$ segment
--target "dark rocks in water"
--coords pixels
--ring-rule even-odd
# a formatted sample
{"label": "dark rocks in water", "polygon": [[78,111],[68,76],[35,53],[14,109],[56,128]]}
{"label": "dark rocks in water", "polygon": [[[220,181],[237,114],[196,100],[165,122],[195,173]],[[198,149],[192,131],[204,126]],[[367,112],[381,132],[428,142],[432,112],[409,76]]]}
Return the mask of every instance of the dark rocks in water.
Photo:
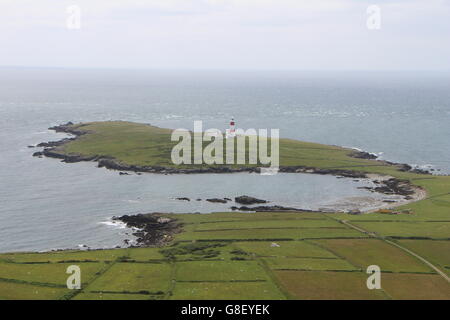
{"label": "dark rocks in water", "polygon": [[31,145],[26,146],[29,148],[35,148],[37,146]]}
{"label": "dark rocks in water", "polygon": [[178,197],[180,198],[176,198],[176,200],[187,201],[191,201],[190,198],[184,197]]}
{"label": "dark rocks in water", "polygon": [[53,149],[44,149],[44,155],[48,157],[58,158],[62,159],[62,162],[71,163],[75,163],[83,161],[92,161],[98,158],[95,156],[91,156],[71,155],[66,155],[56,152],[53,151]]}
{"label": "dark rocks in water", "polygon": [[74,125],[74,123],[70,121],[65,124],[61,124],[56,126],[50,127],[49,130],[53,130],[57,132],[67,132],[65,131],[70,130],[74,128],[69,128]]}
{"label": "dark rocks in water", "polygon": [[263,203],[267,203],[268,201],[260,199],[255,198],[250,196],[244,195],[243,196],[235,197],[235,202],[240,204],[249,205]]}
{"label": "dark rocks in water", "polygon": [[369,152],[354,150],[350,155],[351,157],[356,158],[363,159],[374,160],[378,158],[378,156],[372,153],[369,153]]}
{"label": "dark rocks in water", "polygon": [[216,198],[212,198],[210,199],[206,199],[206,201],[213,203],[227,203],[227,200],[223,199]]}
{"label": "dark rocks in water", "polygon": [[129,173],[125,172],[119,172],[119,175],[129,175]]}
{"label": "dark rocks in water", "polygon": [[59,146],[71,141],[75,140],[75,138],[64,138],[64,139],[57,141],[43,142],[38,144],[37,147],[41,147],[50,148]]}
{"label": "dark rocks in water", "polygon": [[41,151],[40,151],[33,153],[33,155],[31,156],[36,157],[41,157],[45,154]]}
{"label": "dark rocks in water", "polygon": [[195,200],[197,201],[201,201],[203,200],[199,198],[197,199]]}
{"label": "dark rocks in water", "polygon": [[[383,161],[384,163],[397,166],[399,167],[398,170],[404,172],[410,172],[420,174],[431,174],[431,172],[427,170],[418,168],[414,168],[411,166],[407,164],[390,162],[391,161]],[[365,152],[363,151],[359,151],[356,150],[350,154],[351,157],[363,159],[374,160],[378,159],[378,156],[372,153]]]}
{"label": "dark rocks in water", "polygon": [[406,172],[411,171],[413,169],[410,165],[406,164],[400,164],[400,166],[399,171]]}
{"label": "dark rocks in water", "polygon": [[399,171],[405,172],[409,172],[419,174],[433,174],[429,171],[424,169],[417,168],[414,168],[411,166],[407,164],[399,164],[400,166]]}
{"label": "dark rocks in water", "polygon": [[228,198],[225,197],[224,200],[228,201],[232,201],[232,199]]}
{"label": "dark rocks in water", "polygon": [[49,130],[53,130],[56,132],[61,132],[74,135],[76,136],[80,136],[86,134],[87,132],[79,129],[86,125],[82,124],[80,124],[75,126],[74,123],[70,122],[66,122],[68,123],[64,124],[48,128]]}
{"label": "dark rocks in water", "polygon": [[113,159],[107,158],[102,158],[98,159],[98,167],[100,168],[104,167],[108,169],[120,170],[127,171],[136,171],[135,169],[133,170],[133,166],[121,165],[120,163]]}
{"label": "dark rocks in water", "polygon": [[137,242],[139,246],[161,246],[172,240],[174,234],[181,232],[182,228],[182,224],[178,223],[176,219],[164,217],[163,215],[154,213],[154,214],[125,215],[120,217],[113,217],[113,220],[118,220],[124,222],[129,228],[135,228],[139,229],[132,234],[137,237]]}
{"label": "dark rocks in water", "polygon": [[358,187],[358,189],[366,189],[370,191],[376,192],[389,195],[395,195],[410,196],[416,193],[415,192],[414,188],[408,180],[397,179],[392,177],[391,179],[385,180],[378,183],[376,187]]}
{"label": "dark rocks in water", "polygon": [[56,130],[66,127],[73,126],[74,124],[74,123],[70,121],[65,124],[63,124],[56,126],[48,128],[51,130]]}
{"label": "dark rocks in water", "polygon": [[319,168],[300,166],[283,166],[279,168],[279,172],[286,173],[307,173],[312,174],[331,175],[349,178],[367,178],[366,173],[362,172],[358,172],[349,170],[339,169],[329,169]]}
{"label": "dark rocks in water", "polygon": [[433,174],[429,171],[424,169],[417,168],[414,168],[414,169],[410,171],[410,172],[418,174]]}
{"label": "dark rocks in water", "polygon": [[415,194],[415,192],[412,186],[408,180],[404,180],[393,178],[391,178],[391,179],[383,181],[382,185],[373,189],[377,192],[378,192],[386,194],[393,194],[398,195],[409,196]]}

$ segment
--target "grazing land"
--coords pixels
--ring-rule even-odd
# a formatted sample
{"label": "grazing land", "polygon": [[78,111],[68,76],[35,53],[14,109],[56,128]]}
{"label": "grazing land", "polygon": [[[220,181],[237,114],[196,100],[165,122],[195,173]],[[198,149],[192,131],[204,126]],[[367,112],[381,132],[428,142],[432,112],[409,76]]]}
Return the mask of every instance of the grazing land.
{"label": "grazing land", "polygon": [[[426,175],[415,172],[400,171],[403,166],[374,160],[353,158],[349,149],[282,139],[280,165],[312,167],[327,170],[336,169],[390,176],[407,181],[427,191],[426,199],[386,211],[355,215],[343,213],[301,212],[226,212],[222,213],[165,215],[182,224],[182,232],[173,235],[173,239],[166,246],[109,250],[67,251],[40,253],[0,253],[0,299],[248,299],[450,299],[450,284],[448,279],[415,255],[420,256],[439,270],[450,275],[450,177]],[[171,145],[167,143],[169,134],[166,129],[120,122],[81,124],[79,129],[93,132],[56,148],[58,153],[75,155],[111,157],[129,165],[150,166],[169,166]],[[70,290],[65,287],[67,265],[79,265],[82,272],[82,289]],[[382,290],[369,290],[366,285],[367,275],[366,270],[369,265],[380,265]]]}
{"label": "grazing land", "polygon": [[[259,213],[214,213],[207,215],[192,214],[176,215],[186,228],[167,246],[156,248],[132,248],[112,250],[70,251],[43,253],[0,254],[0,298],[5,299],[246,299],[450,299],[450,284],[441,276],[415,257],[384,241],[382,236],[358,232],[337,219],[335,214],[299,212]],[[402,239],[392,240],[427,259],[440,269],[449,272],[449,241],[432,239]],[[339,223],[348,235],[331,228],[329,234],[315,233],[316,228],[307,239],[289,229],[284,230],[289,235],[276,240],[274,232],[277,236],[282,221],[308,224],[320,221],[325,225]],[[65,287],[66,269],[69,264],[80,265],[82,272],[82,290],[69,290]],[[368,290],[366,286],[366,267],[375,264],[380,265],[382,272],[382,290]],[[208,224],[226,229],[237,229],[225,238],[214,233],[197,232],[197,228],[203,229]],[[249,224],[244,232],[239,225],[255,220],[254,231]],[[404,222],[385,222],[390,225],[395,224],[401,235]],[[259,223],[265,224],[264,233],[260,233]],[[198,240],[197,233],[211,236]],[[380,219],[379,214],[370,214],[375,220]]]}
{"label": "grazing land", "polygon": [[[192,164],[174,165],[171,160],[171,154],[173,147],[177,145],[179,141],[171,141],[172,130],[153,126],[122,121],[108,121],[77,124],[67,124],[52,128],[59,132],[64,132],[76,135],[77,138],[40,144],[48,150],[36,155],[44,155],[63,159],[68,162],[89,161],[96,161],[107,167],[133,171],[149,171],[149,167],[158,172],[167,169],[183,169],[246,168],[257,168],[261,164],[249,164],[249,142],[247,137],[245,152],[246,164],[222,165],[193,164],[193,157],[191,157]],[[395,172],[400,176],[404,175],[398,171],[403,165],[365,159],[364,154],[351,149],[289,139],[279,139],[280,167],[304,167],[334,170],[347,170],[356,171],[355,168],[362,172],[389,173]],[[235,162],[236,164],[239,149],[235,147]],[[210,143],[203,141],[203,148]],[[270,150],[271,139],[267,139]],[[226,149],[226,143],[224,138],[224,149]],[[194,150],[194,144],[192,140],[192,150]]]}

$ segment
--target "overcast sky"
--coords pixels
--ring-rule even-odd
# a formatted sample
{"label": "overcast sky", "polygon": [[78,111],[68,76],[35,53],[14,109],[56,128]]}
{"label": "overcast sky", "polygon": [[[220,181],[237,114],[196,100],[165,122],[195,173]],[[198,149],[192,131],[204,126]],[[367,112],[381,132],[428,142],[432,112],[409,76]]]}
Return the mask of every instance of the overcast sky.
{"label": "overcast sky", "polygon": [[[0,66],[21,66],[186,69],[257,69],[344,70],[450,70],[450,0],[205,0],[0,0]],[[369,5],[378,5],[381,10],[381,30],[368,30],[366,23],[369,16],[366,11]],[[69,5],[78,5],[81,9],[81,29],[69,30],[66,25],[69,14],[65,11]]]}

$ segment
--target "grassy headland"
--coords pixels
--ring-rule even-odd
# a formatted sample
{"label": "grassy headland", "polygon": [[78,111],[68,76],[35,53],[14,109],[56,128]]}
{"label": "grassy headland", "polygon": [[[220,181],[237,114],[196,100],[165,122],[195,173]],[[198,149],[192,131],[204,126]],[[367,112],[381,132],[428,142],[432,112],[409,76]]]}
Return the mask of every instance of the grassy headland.
{"label": "grassy headland", "polygon": [[[134,166],[143,170],[147,167],[152,167],[186,169],[199,169],[207,167],[228,167],[253,168],[259,166],[254,164],[232,165],[223,165],[189,164],[178,166],[174,165],[171,160],[171,151],[178,142],[171,141],[172,129],[159,128],[150,125],[119,121],[111,121],[107,122],[96,122],[55,127],[56,130],[76,134],[77,139],[65,141],[60,145],[51,146],[49,156],[59,157],[68,161],[114,159],[117,163],[126,167]],[[386,162],[360,158],[354,156],[364,157],[364,153],[359,153],[351,149],[289,139],[280,139],[280,167],[306,167],[333,170],[345,170],[389,174],[396,173],[398,177],[404,177],[398,169],[405,169],[404,165],[394,164]],[[246,156],[248,160],[248,142],[247,140]]]}
{"label": "grassy headland", "polygon": [[[405,205],[397,210],[408,209],[413,214],[391,214],[384,212],[359,215],[300,212],[215,213],[204,215],[195,214],[165,215],[181,224],[183,231],[173,235],[173,239],[167,246],[158,248],[131,248],[111,250],[71,251],[44,253],[13,253],[0,255],[0,299],[450,299],[450,177],[426,175],[404,171],[404,166],[349,156],[353,151],[345,148],[281,139],[280,144],[280,166],[381,174],[408,181],[427,190],[427,199]],[[51,150],[61,156],[75,156],[97,161],[102,158],[113,159],[126,166],[153,167],[171,167],[170,158],[171,147],[170,130],[124,122],[100,122],[72,126],[82,134],[77,139],[56,146]],[[80,265],[82,272],[82,289],[73,291],[65,288],[66,268],[68,264]],[[381,290],[368,290],[366,286],[366,267],[376,264],[382,269]]]}

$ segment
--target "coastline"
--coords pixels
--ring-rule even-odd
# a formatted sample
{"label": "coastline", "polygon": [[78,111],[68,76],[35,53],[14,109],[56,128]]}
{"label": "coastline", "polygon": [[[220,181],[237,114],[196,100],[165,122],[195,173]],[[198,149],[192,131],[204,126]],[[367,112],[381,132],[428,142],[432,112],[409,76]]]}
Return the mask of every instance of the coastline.
{"label": "coastline", "polygon": [[[333,213],[363,214],[376,212],[382,209],[392,210],[397,207],[424,199],[427,194],[424,189],[414,185],[410,181],[401,179],[388,175],[370,173],[344,169],[337,169],[319,168],[308,166],[280,166],[279,172],[288,173],[302,173],[326,175],[358,179],[368,179],[376,185],[369,191],[389,195],[399,196],[398,201],[378,201],[376,208],[368,210],[346,210],[333,209],[312,211],[300,208],[290,208],[277,205],[250,207],[245,206],[233,207],[233,211],[250,212],[290,212]],[[48,129],[68,134],[74,136],[64,138],[58,141],[43,142],[35,146],[45,148],[41,151],[35,152],[32,156],[56,158],[68,163],[73,163],[85,161],[97,162],[99,167],[119,171],[122,176],[132,172],[139,174],[145,173],[168,174],[231,173],[241,172],[258,173],[262,170],[258,167],[248,167],[234,168],[228,167],[186,168],[180,169],[161,166],[141,166],[124,164],[109,156],[85,156],[78,154],[66,154],[57,149],[76,140],[90,132],[82,129],[85,124],[74,125],[71,121]],[[168,242],[160,237],[165,234],[170,240],[175,232],[159,231],[160,225],[151,218],[146,221],[140,220],[143,215],[123,216],[119,218],[115,217],[111,219],[121,220],[129,228],[140,229],[133,234],[140,240],[136,242],[141,246],[163,245]],[[429,175],[430,171],[418,170],[406,164],[400,164],[377,159],[377,155],[360,150],[351,149],[350,156],[356,159],[364,159],[377,161],[381,164],[397,166],[398,171]],[[180,231],[181,226],[173,227],[174,230]],[[153,217],[152,213],[144,216]],[[356,203],[362,199],[355,199]],[[161,216],[154,216],[160,219]]]}
{"label": "coastline", "polygon": [[[67,154],[58,149],[58,148],[75,141],[81,137],[90,133],[88,130],[79,129],[86,125],[82,123],[77,125],[71,122],[47,128],[58,133],[65,133],[73,136],[56,141],[42,142],[35,146],[45,148],[41,151],[35,152],[32,156],[39,157],[46,157],[60,159],[65,163],[90,162],[97,162],[99,168],[105,168],[111,170],[126,172],[145,173],[168,174],[191,174],[214,173],[235,173],[239,172],[260,173],[262,168],[256,166],[252,167],[237,167],[223,166],[196,168],[179,168],[164,166],[152,166],[130,165],[119,161],[111,156],[97,155],[89,156],[78,154]],[[279,165],[279,172],[286,173],[305,173],[331,175],[353,178],[366,178],[366,173],[353,170],[319,168],[312,166],[287,166]],[[377,156],[371,153],[353,148],[347,156],[357,159],[362,159],[378,161],[381,164],[397,166],[399,171],[421,174],[432,174],[425,170],[414,168],[408,164],[391,162],[383,160],[377,160]]]}
{"label": "coastline", "polygon": [[169,243],[174,239],[174,235],[182,232],[183,224],[179,222],[176,218],[168,218],[165,214],[157,213],[152,213],[148,214],[126,215],[118,217],[112,217],[113,220],[121,221],[123,223],[130,229],[134,230],[133,234],[136,238],[136,245],[129,245],[130,248],[137,247],[161,247]]}

